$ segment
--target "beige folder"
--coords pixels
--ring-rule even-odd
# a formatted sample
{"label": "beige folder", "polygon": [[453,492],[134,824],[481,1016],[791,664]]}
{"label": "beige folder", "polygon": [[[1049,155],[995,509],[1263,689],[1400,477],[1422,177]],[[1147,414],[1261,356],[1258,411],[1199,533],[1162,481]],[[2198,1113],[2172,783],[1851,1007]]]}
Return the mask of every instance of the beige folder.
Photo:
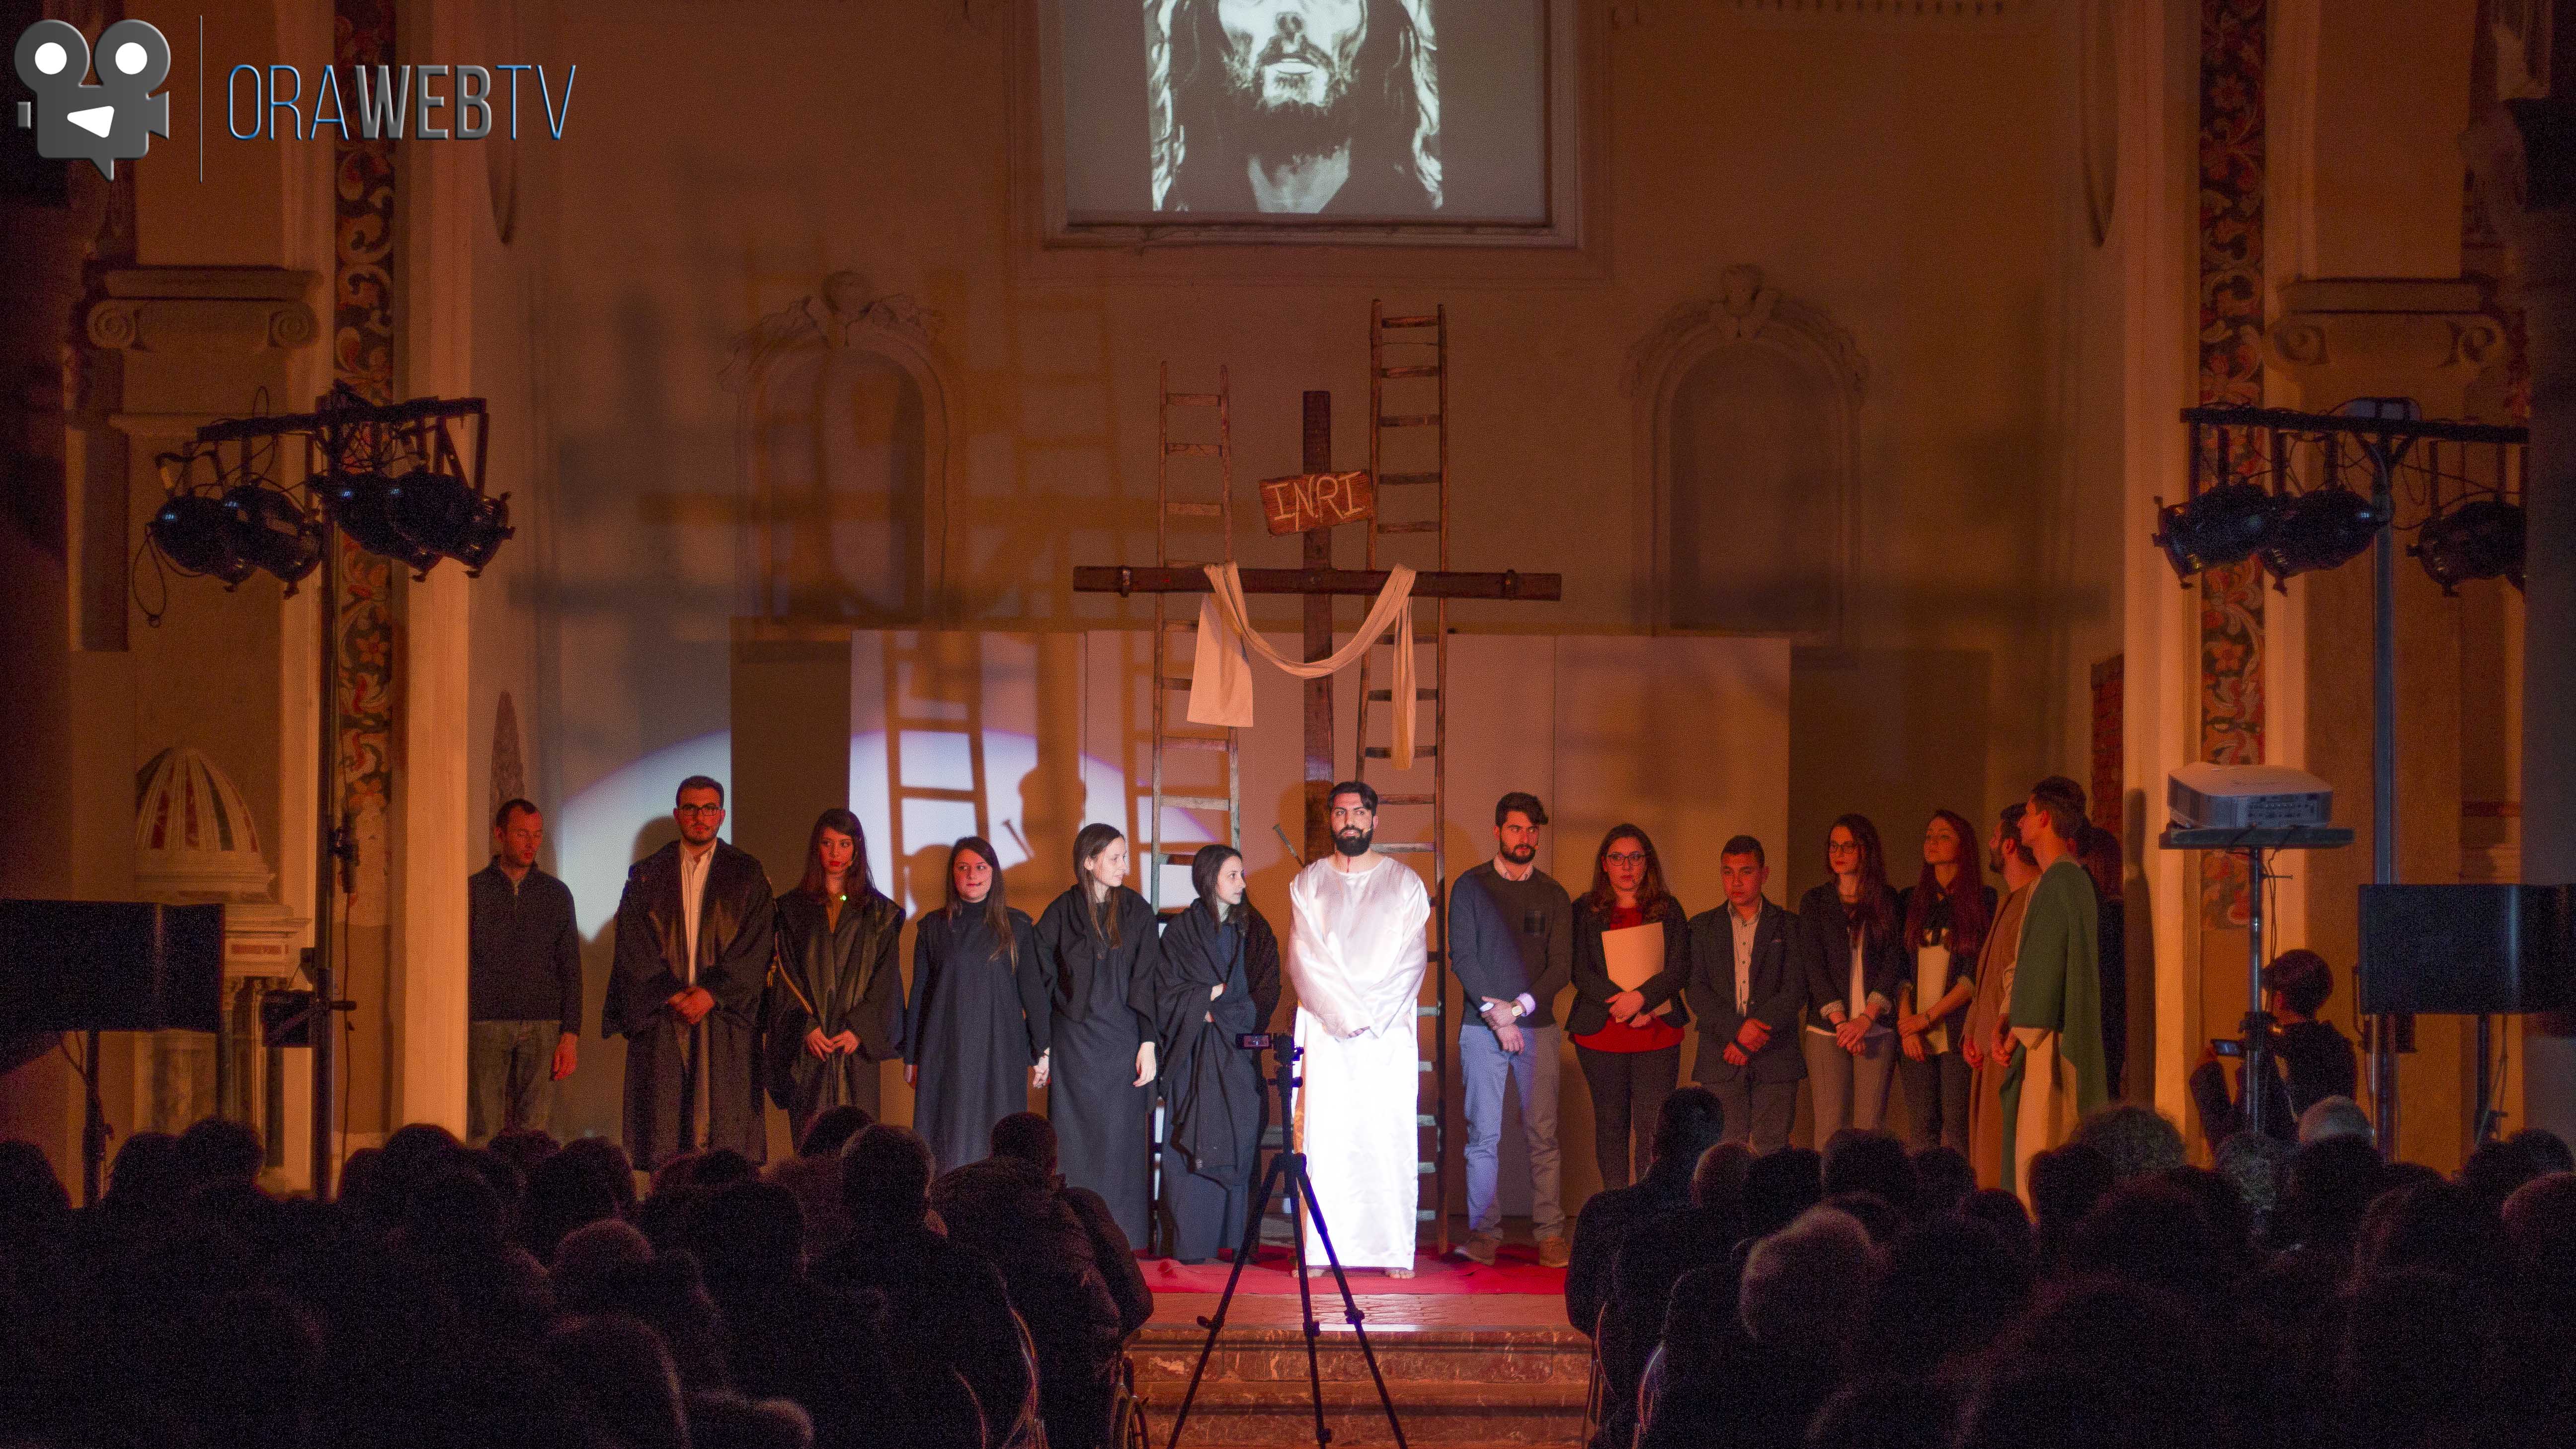
{"label": "beige folder", "polygon": [[1605,932],[1602,937],[1607,973],[1615,984],[1624,991],[1638,989],[1665,970],[1664,925],[1659,920],[1636,927]]}

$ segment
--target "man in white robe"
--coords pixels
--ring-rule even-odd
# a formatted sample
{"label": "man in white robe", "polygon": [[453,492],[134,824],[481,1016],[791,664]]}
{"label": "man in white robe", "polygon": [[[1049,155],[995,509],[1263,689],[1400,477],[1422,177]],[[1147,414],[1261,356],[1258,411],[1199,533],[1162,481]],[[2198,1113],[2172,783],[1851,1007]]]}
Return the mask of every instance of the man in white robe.
{"label": "man in white robe", "polygon": [[[1335,854],[1302,870],[1291,884],[1292,932],[1286,970],[1299,998],[1294,1037],[1305,1053],[1295,1127],[1332,1245],[1344,1268],[1382,1268],[1392,1276],[1411,1277],[1415,1258],[1419,1199],[1417,1111],[1420,1050],[1415,1009],[1427,966],[1428,893],[1415,870],[1372,849],[1378,797],[1364,782],[1336,784],[1330,800]],[[1309,1264],[1321,1264],[1321,1245],[1310,1238]]]}

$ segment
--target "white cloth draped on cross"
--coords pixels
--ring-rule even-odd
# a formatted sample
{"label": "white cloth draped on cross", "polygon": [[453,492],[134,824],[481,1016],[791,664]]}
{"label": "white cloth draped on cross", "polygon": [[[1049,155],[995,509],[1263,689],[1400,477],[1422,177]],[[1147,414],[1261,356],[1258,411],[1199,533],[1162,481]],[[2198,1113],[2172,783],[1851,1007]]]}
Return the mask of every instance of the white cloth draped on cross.
{"label": "white cloth draped on cross", "polygon": [[1253,688],[1246,647],[1294,677],[1311,679],[1337,673],[1359,659],[1376,640],[1394,630],[1393,729],[1390,756],[1394,769],[1409,769],[1415,749],[1417,676],[1409,606],[1416,570],[1396,564],[1361,627],[1348,643],[1323,660],[1308,662],[1285,658],[1251,627],[1237,565],[1230,563],[1205,566],[1212,592],[1201,602],[1187,718],[1194,724],[1247,728],[1254,724]]}

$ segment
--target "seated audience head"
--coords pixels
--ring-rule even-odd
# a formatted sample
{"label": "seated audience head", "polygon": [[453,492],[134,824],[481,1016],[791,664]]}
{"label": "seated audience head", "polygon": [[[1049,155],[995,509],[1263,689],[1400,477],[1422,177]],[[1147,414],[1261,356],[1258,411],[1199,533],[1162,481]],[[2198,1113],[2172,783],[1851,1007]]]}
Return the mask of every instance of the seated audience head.
{"label": "seated audience head", "polygon": [[1810,1148],[1788,1147],[1777,1149],[1755,1160],[1748,1168],[1744,1190],[1746,1230],[1749,1237],[1760,1238],[1779,1231],[1822,1200],[1821,1157]]}
{"label": "seated audience head", "polygon": [[2098,1279],[2065,1290],[2022,1319],[2000,1344],[1972,1400],[1957,1443],[1961,1449],[2030,1449],[2034,1446],[2091,1446],[2095,1449],[2147,1449],[2223,1442],[2213,1355],[2219,1338],[2169,1294],[2117,1279]]}
{"label": "seated audience head", "polygon": [[2499,1215],[2463,1186],[2437,1179],[2386,1190],[2366,1208],[2355,1242],[2355,1270],[2362,1279],[2413,1268],[2429,1269],[2465,1281],[2491,1281],[2508,1266],[2509,1254]]}
{"label": "seated audience head", "polygon": [[2078,1124],[2071,1140],[2097,1148],[2111,1164],[2115,1183],[2159,1174],[2186,1161],[2183,1139],[2175,1125],[2152,1107],[2138,1104],[2114,1104],[2095,1111]]}
{"label": "seated audience head", "polygon": [[510,1161],[524,1178],[533,1172],[538,1164],[560,1151],[561,1145],[551,1134],[541,1129],[519,1127],[507,1129],[493,1136],[488,1143],[489,1150]]}
{"label": "seated audience head", "polygon": [[919,1226],[927,1215],[929,1189],[933,1174],[931,1153],[925,1141],[908,1129],[878,1124],[858,1134],[845,1148],[842,1155],[842,1201],[853,1222],[863,1227],[900,1228]]}
{"label": "seated audience head", "polygon": [[867,1110],[853,1104],[843,1104],[828,1108],[815,1116],[797,1147],[797,1156],[805,1158],[837,1159],[847,1142],[873,1123],[874,1119]]}
{"label": "seated audience head", "polygon": [[179,1137],[176,1150],[176,1169],[186,1189],[223,1181],[254,1182],[265,1163],[264,1147],[258,1134],[246,1125],[220,1118],[206,1118],[191,1125]]}
{"label": "seated audience head", "polygon": [[1741,1213],[1745,1182],[1754,1159],[1749,1147],[1740,1142],[1722,1142],[1703,1150],[1695,1167],[1690,1186],[1690,1202],[1695,1208],[1732,1214]]}
{"label": "seated audience head", "polygon": [[2533,1127],[2517,1131],[2507,1140],[2523,1148],[2544,1173],[2576,1173],[2576,1153],[2563,1138],[2549,1129]]}
{"label": "seated audience head", "polygon": [[2509,1140],[2490,1140],[2475,1147],[2455,1178],[2488,1213],[2496,1212],[2511,1194],[2546,1171],[2526,1145]]}
{"label": "seated audience head", "polygon": [[583,1400],[588,1419],[613,1442],[630,1449],[691,1449],[680,1378],[661,1337],[643,1323],[622,1315],[574,1317],[556,1326],[545,1341],[546,1356],[560,1370],[562,1381]]}
{"label": "seated audience head", "polygon": [[1947,1389],[1935,1383],[1894,1377],[1875,1377],[1844,1386],[1818,1410],[1803,1439],[1804,1449],[1949,1449],[1957,1407]]}
{"label": "seated audience head", "polygon": [[157,1131],[138,1131],[127,1137],[111,1163],[104,1204],[113,1212],[147,1217],[175,1204],[182,1191],[177,1160],[177,1137]]}
{"label": "seated audience head", "polygon": [[1704,1152],[1724,1138],[1725,1117],[1722,1101],[1710,1090],[1695,1085],[1678,1088],[1666,1098],[1659,1112],[1653,1142],[1655,1166],[1652,1170],[1679,1176],[1685,1184]]}
{"label": "seated audience head", "polygon": [[623,1220],[611,1218],[591,1222],[565,1235],[556,1247],[551,1260],[551,1271],[559,1287],[569,1295],[582,1285],[616,1273],[643,1267],[652,1261],[653,1250],[641,1231]]}
{"label": "seated audience head", "polygon": [[778,1284],[794,1279],[800,1269],[803,1243],[803,1213],[793,1193],[781,1185],[753,1180],[731,1183],[706,1195],[694,1205],[683,1241],[705,1269],[711,1284]]}
{"label": "seated audience head", "polygon": [[1983,1353],[2027,1307],[2034,1283],[2033,1265],[1991,1226],[1949,1218],[1908,1231],[1880,1251],[1861,1334],[1876,1372],[1924,1378]]}
{"label": "seated audience head", "polygon": [[2113,1189],[2075,1226],[2067,1241],[2064,1266],[2071,1277],[2105,1276],[2160,1289],[2191,1301],[2204,1301],[2222,1282],[2228,1263],[2198,1201],[2185,1189],[2159,1177],[2126,1182]]}
{"label": "seated audience head", "polygon": [[2278,1208],[2292,1153],[2290,1145],[2274,1137],[2239,1131],[2220,1144],[2215,1153],[2216,1172],[2230,1184],[2248,1211],[2267,1217]]}
{"label": "seated audience head", "polygon": [[2082,1142],[2071,1142],[2066,1146],[2038,1153],[2030,1162],[2028,1187],[2037,1230],[2044,1235],[2066,1232],[2090,1212],[2115,1183],[2112,1163],[2100,1149]]}
{"label": "seated audience head", "polygon": [[2280,953],[2262,970],[2261,981],[2269,1009],[2291,1020],[2313,1020],[2332,992],[2333,976],[2326,960],[2313,950],[2295,949]]}
{"label": "seated audience head", "polygon": [[0,1143],[0,1256],[17,1249],[51,1241],[69,1224],[71,1210],[67,1193],[42,1150],[30,1142],[11,1140]]}
{"label": "seated audience head", "polygon": [[2501,1220],[2518,1270],[2562,1300],[2576,1294],[2576,1173],[2554,1172],[2525,1185],[2508,1198],[2501,1209]]}
{"label": "seated audience head", "polygon": [[1953,1214],[1964,1200],[1978,1188],[1975,1169],[1964,1154],[1949,1146],[1933,1146],[1914,1152],[1912,1160],[1917,1188],[1917,1214],[1926,1221]]}
{"label": "seated audience head", "polygon": [[594,1165],[566,1152],[559,1152],[538,1164],[530,1174],[520,1213],[520,1228],[523,1244],[542,1261],[550,1260],[566,1236],[588,1224],[622,1216],[620,1203],[612,1187],[604,1181]]}
{"label": "seated audience head", "polygon": [[1917,1185],[1913,1163],[1902,1141],[1890,1133],[1874,1129],[1844,1128],[1831,1135],[1822,1152],[1822,1187],[1828,1198],[1854,1193],[1872,1194],[1902,1214],[1911,1214],[1916,1203]]}
{"label": "seated audience head", "polygon": [[2313,1103],[2299,1119],[2298,1139],[2301,1146],[2336,1138],[2355,1138],[2369,1144],[2374,1141],[2375,1133],[2369,1117],[2353,1098],[2336,1094]]}
{"label": "seated audience head", "polygon": [[558,1155],[580,1164],[616,1197],[621,1215],[633,1212],[637,1199],[632,1161],[619,1143],[603,1137],[585,1136],[566,1143]]}
{"label": "seated audience head", "polygon": [[1756,1344],[1796,1348],[1836,1356],[1847,1339],[1862,1299],[1870,1246],[1863,1224],[1836,1208],[1821,1206],[1807,1210],[1788,1226],[1753,1245],[1740,1277],[1739,1316],[1746,1332]]}
{"label": "seated audience head", "polygon": [[2302,1146],[2292,1157],[2283,1192],[2276,1239],[2289,1246],[2305,1246],[2340,1258],[2350,1250],[2369,1204],[2383,1188],[2385,1165],[2366,1137],[2332,1136]]}
{"label": "seated audience head", "polygon": [[1860,1223],[1874,1247],[1887,1245],[1902,1233],[1909,1224],[1906,1215],[1877,1194],[1865,1192],[1847,1192],[1826,1196],[1822,1205],[1845,1213]]}
{"label": "seated audience head", "polygon": [[2036,1254],[2033,1226],[2027,1210],[2017,1195],[1998,1189],[1981,1189],[1968,1195],[1957,1207],[1957,1216],[1963,1220],[1991,1228],[2001,1243],[2026,1265],[2034,1263]]}
{"label": "seated audience head", "polygon": [[1058,1136],[1050,1118],[1031,1112],[1008,1114],[996,1123],[990,1134],[990,1145],[993,1156],[1025,1163],[1052,1179],[1057,1172],[1059,1147]]}

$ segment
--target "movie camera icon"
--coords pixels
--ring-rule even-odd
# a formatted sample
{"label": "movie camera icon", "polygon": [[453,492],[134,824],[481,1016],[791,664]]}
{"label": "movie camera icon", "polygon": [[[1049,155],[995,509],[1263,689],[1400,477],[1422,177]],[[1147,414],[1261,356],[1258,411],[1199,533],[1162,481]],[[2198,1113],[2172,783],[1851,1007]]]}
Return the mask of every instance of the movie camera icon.
{"label": "movie camera icon", "polygon": [[114,179],[116,161],[143,158],[151,136],[171,137],[169,96],[152,94],[171,71],[173,52],[163,33],[149,22],[129,18],[103,30],[96,49],[99,84],[88,84],[93,49],[78,29],[63,20],[45,19],[28,26],[15,44],[15,72],[37,99],[17,103],[17,125],[34,131],[37,153],[52,160],[90,160],[106,178]]}

